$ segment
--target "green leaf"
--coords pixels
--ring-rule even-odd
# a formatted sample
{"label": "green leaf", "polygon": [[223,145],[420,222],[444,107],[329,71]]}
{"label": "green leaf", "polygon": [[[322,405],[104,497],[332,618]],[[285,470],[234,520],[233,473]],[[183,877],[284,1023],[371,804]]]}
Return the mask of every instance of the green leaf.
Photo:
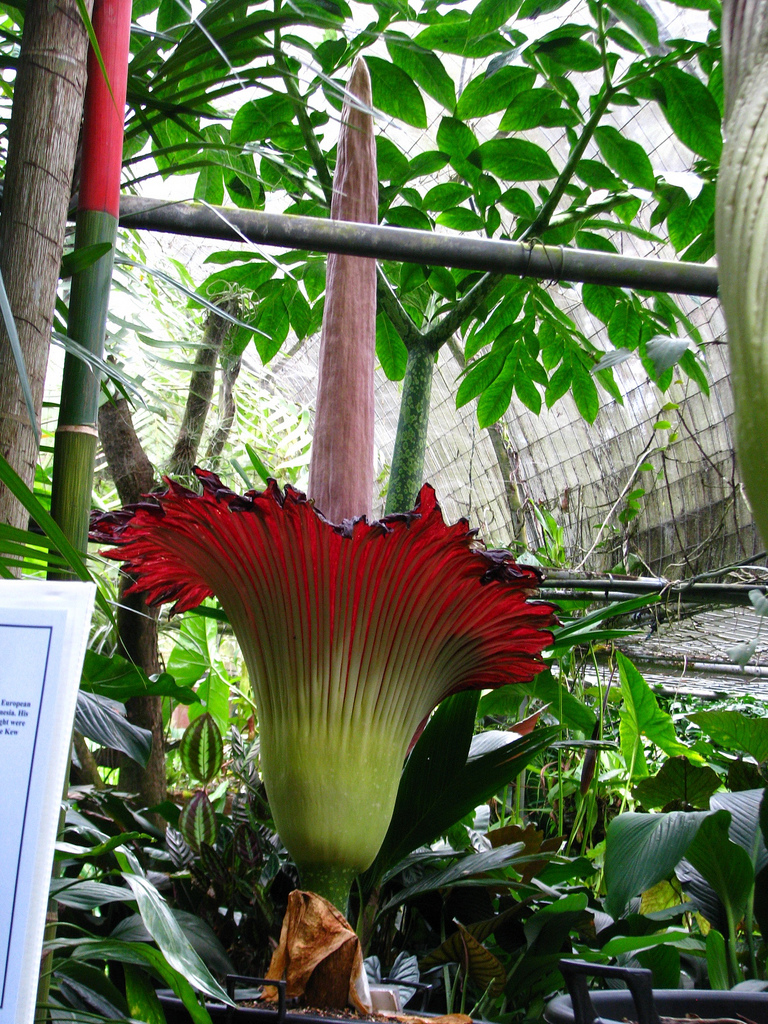
{"label": "green leaf", "polygon": [[166,1024],[166,1018],[156,993],[155,989],[146,973],[132,965],[124,964],[123,971],[129,1015],[148,1024]]}
{"label": "green leaf", "polygon": [[122,994],[108,978],[104,972],[89,964],[71,958],[58,962],[53,972],[65,994],[72,993],[75,1005],[82,1003],[92,1012],[99,1014],[102,1019],[112,1020],[125,1018],[128,1014],[128,1006]]}
{"label": "green leaf", "polygon": [[735,923],[739,922],[744,914],[754,881],[754,868],[749,856],[743,848],[728,837],[732,814],[725,810],[717,810],[703,821],[693,841],[686,851],[686,858],[713,888],[721,901],[729,910]]}
{"label": "green leaf", "polygon": [[685,855],[701,824],[709,815],[710,811],[694,812],[675,811],[664,814],[649,814],[627,813],[619,815],[611,821],[606,832],[605,865],[606,911],[615,918],[621,917],[631,899],[669,876],[675,867]]}
{"label": "green leaf", "polygon": [[480,0],[479,4],[475,7],[471,14],[469,26],[469,36],[476,38],[481,37],[505,25],[513,16],[519,7],[521,0]]}
{"label": "green leaf", "polygon": [[484,392],[498,376],[504,365],[507,353],[505,349],[499,348],[478,360],[471,368],[460,385],[456,398],[456,405],[457,409],[462,407],[470,401]]}
{"label": "green leaf", "polygon": [[420,86],[430,96],[452,112],[456,104],[454,84],[443,64],[435,54],[419,46],[410,39],[401,42],[399,38],[390,36],[387,40],[387,48],[393,62]]}
{"label": "green leaf", "polygon": [[513,352],[506,357],[504,365],[492,383],[484,389],[478,400],[477,411],[478,424],[481,428],[485,428],[496,422],[504,414],[510,403],[517,370],[518,362],[517,354]]}
{"label": "green leaf", "polygon": [[463,120],[480,118],[504,109],[514,97],[531,89],[536,79],[536,73],[530,69],[517,66],[505,66],[492,75],[480,74],[470,81],[460,95],[456,108],[456,116]]}
{"label": "green leaf", "polygon": [[587,310],[604,323],[608,324],[620,293],[619,289],[607,285],[586,284],[582,285],[582,299]]}
{"label": "green leaf", "polygon": [[658,27],[655,19],[651,13],[634,0],[607,0],[607,6],[632,32],[638,38],[650,45],[655,47],[659,46],[659,40]]}
{"label": "green leaf", "polygon": [[626,301],[618,301],[608,323],[608,336],[615,348],[625,348],[631,351],[637,349],[640,343],[642,328],[642,322],[639,315],[632,304]]}
{"label": "green leaf", "polygon": [[211,846],[216,842],[217,826],[214,809],[205,791],[197,791],[181,811],[178,821],[178,828],[189,847],[199,854],[203,844]]}
{"label": "green leaf", "polygon": [[468,761],[479,696],[478,691],[465,691],[449,698],[438,707],[408,758],[402,775],[392,819],[387,834],[374,864],[365,875],[366,887],[375,884],[386,872],[414,850],[433,841],[468,813],[511,781],[559,734],[557,729],[540,729]]}
{"label": "green leaf", "polygon": [[81,690],[78,695],[75,718],[75,728],[84,736],[110,749],[121,751],[146,768],[152,747],[152,733],[129,722],[124,716],[124,710],[120,704],[122,714],[115,709],[114,703],[96,695]]}
{"label": "green leaf", "polygon": [[190,704],[197,702],[199,698],[195,692],[188,687],[179,686],[171,675],[166,672],[152,678],[148,677],[140,668],[119,655],[105,656],[92,649],[86,651],[81,681],[81,689],[122,702],[135,696],[169,696],[179,703]]}
{"label": "green leaf", "polygon": [[547,408],[551,408],[555,403],[567,393],[571,386],[573,378],[573,366],[570,359],[566,360],[564,359],[562,363],[550,378],[545,393],[545,400]]}
{"label": "green leaf", "polygon": [[395,328],[385,313],[380,313],[376,319],[376,354],[386,375],[389,380],[397,381],[402,380],[405,374],[408,353],[405,345]]}
{"label": "green leaf", "polygon": [[445,182],[434,187],[427,192],[422,201],[423,209],[441,211],[455,207],[472,195],[472,190],[469,186],[456,182]]}
{"label": "green leaf", "polygon": [[521,366],[521,371],[516,374],[514,386],[515,392],[522,403],[536,415],[538,416],[541,410],[541,395],[533,381],[531,376],[526,372],[527,367]]}
{"label": "green leaf", "polygon": [[167,905],[151,882],[140,876],[124,871],[122,876],[131,888],[143,921],[168,963],[199,991],[228,1005],[234,1005],[226,993],[216,981],[186,938],[181,928]]}
{"label": "green leaf", "polygon": [[653,191],[655,187],[655,178],[651,164],[644,148],[639,144],[625,137],[614,127],[605,125],[595,129],[595,139],[602,155],[608,165],[612,168],[624,179],[641,188]]}
{"label": "green leaf", "polygon": [[648,809],[657,809],[676,801],[698,808],[708,808],[710,798],[722,785],[721,779],[715,771],[708,766],[692,764],[688,757],[676,756],[668,759],[655,776],[641,780],[633,792],[633,796]]}
{"label": "green leaf", "polygon": [[494,139],[479,146],[479,153],[483,169],[509,181],[541,181],[557,177],[557,171],[548,154],[540,146],[523,139]]}
{"label": "green leaf", "polygon": [[591,44],[581,39],[571,36],[561,36],[539,42],[537,49],[540,54],[544,54],[551,60],[569,71],[584,72],[594,71],[600,68],[602,63],[600,52]]}
{"label": "green leaf", "polygon": [[[527,860],[524,843],[515,843],[479,853],[469,854],[443,870],[427,873],[416,882],[401,890],[381,908],[381,913],[394,906],[400,905],[417,896],[467,882],[491,871],[497,871],[511,865],[517,860]],[[498,884],[498,880],[495,878],[488,881],[489,885]]]}
{"label": "green leaf", "polygon": [[371,75],[372,97],[374,106],[416,128],[427,128],[426,112],[422,96],[412,78],[399,67],[381,58],[366,54],[365,59]]}
{"label": "green leaf", "polygon": [[560,97],[551,89],[539,88],[529,90],[515,97],[507,108],[499,125],[499,131],[525,131],[542,126],[554,126],[555,121],[562,120],[562,111]]}
{"label": "green leaf", "polygon": [[768,760],[768,718],[751,718],[738,711],[708,711],[686,715],[690,720],[697,724],[712,741],[727,750],[750,754],[759,763]]}
{"label": "green leaf", "polygon": [[692,756],[692,752],[678,741],[671,716],[661,709],[652,691],[636,667],[621,652],[617,652],[623,707],[620,713],[620,742],[625,762],[632,778],[648,775],[642,740],[643,735],[671,756]]}
{"label": "green leaf", "polygon": [[474,36],[470,30],[470,17],[465,11],[455,10],[449,12],[438,21],[424,29],[415,37],[418,44],[428,49],[451,53],[470,59],[486,57],[504,50],[508,48],[508,44],[499,32],[489,32],[480,37]]}
{"label": "green leaf", "polygon": [[663,109],[668,122],[677,137],[692,151],[716,164],[719,160],[722,147],[721,122],[720,111],[714,98],[705,85],[696,77],[677,68],[663,68],[656,74],[663,87],[666,99]]}
{"label": "green leaf", "polygon": [[667,217],[670,240],[678,252],[686,248],[696,238],[706,230],[714,213],[715,190],[714,185],[707,184],[702,189],[698,197],[688,204],[677,204],[670,211]]}
{"label": "green leaf", "polygon": [[437,130],[437,143],[441,151],[447,153],[452,167],[463,177],[472,182],[476,181],[479,177],[480,171],[476,164],[470,162],[468,157],[477,151],[478,147],[477,139],[471,129],[461,121],[450,117],[443,117]]}
{"label": "green leaf", "polygon": [[469,231],[476,231],[482,229],[484,222],[480,216],[470,209],[465,207],[454,207],[439,214],[436,219],[436,223],[453,230],[462,232]]}
{"label": "green leaf", "polygon": [[575,403],[581,415],[589,423],[593,423],[599,410],[599,398],[596,386],[590,373],[586,370],[578,359],[573,359],[572,364],[572,372],[571,389]]}
{"label": "green leaf", "polygon": [[51,882],[50,890],[53,897],[58,903],[80,910],[90,910],[109,903],[129,901],[133,898],[131,890],[125,888],[89,880],[73,880],[69,878],[53,878]]}
{"label": "green leaf", "polygon": [[60,277],[67,278],[82,270],[86,269],[94,264],[103,256],[110,252],[113,247],[111,243],[103,242],[84,246],[64,255],[61,262]]}
{"label": "green leaf", "polygon": [[706,960],[709,984],[712,990],[726,990],[730,988],[730,984],[727,966],[727,958],[725,940],[722,934],[712,927],[706,936]]}
{"label": "green leaf", "polygon": [[515,719],[519,716],[521,702],[524,697],[533,697],[550,706],[547,713],[555,716],[561,724],[590,736],[597,720],[592,710],[568,691],[567,687],[556,679],[549,670],[545,670],[537,675],[533,681],[501,687],[482,696],[478,708],[478,716],[503,716]]}
{"label": "green leaf", "polygon": [[400,182],[407,180],[409,173],[409,161],[396,145],[383,135],[376,135],[376,141],[378,174],[380,181]]}
{"label": "green leaf", "polygon": [[428,231],[432,229],[432,225],[429,219],[422,211],[407,205],[391,206],[387,211],[385,218],[386,222],[396,226]]}
{"label": "green leaf", "polygon": [[185,770],[204,785],[208,785],[219,771],[223,760],[223,741],[217,725],[210,713],[206,712],[198,717],[186,728],[181,740],[179,752]]}

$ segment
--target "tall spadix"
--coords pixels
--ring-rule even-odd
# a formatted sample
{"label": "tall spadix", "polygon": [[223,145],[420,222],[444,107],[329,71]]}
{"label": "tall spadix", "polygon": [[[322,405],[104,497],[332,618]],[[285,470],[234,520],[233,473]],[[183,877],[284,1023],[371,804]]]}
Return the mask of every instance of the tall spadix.
{"label": "tall spadix", "polygon": [[[374,474],[374,378],[376,295],[376,264],[374,259],[331,253],[327,263],[327,282],[320,350],[317,402],[309,475],[308,496],[314,500],[318,509],[333,523],[365,514],[370,519]],[[370,77],[365,61],[359,56],[354,64],[343,109],[333,184],[331,219],[377,224],[378,220],[378,186],[376,150],[371,109],[372,102]]]}

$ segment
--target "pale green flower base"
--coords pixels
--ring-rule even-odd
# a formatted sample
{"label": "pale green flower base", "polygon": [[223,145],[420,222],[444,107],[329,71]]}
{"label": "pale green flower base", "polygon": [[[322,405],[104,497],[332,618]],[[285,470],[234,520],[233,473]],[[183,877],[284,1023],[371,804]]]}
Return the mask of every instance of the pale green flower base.
{"label": "pale green flower base", "polygon": [[262,723],[260,755],[261,768],[277,831],[299,869],[303,888],[322,894],[345,914],[349,889],[355,876],[371,865],[384,839],[393,811],[405,751],[403,739],[364,726],[335,724],[331,729],[322,720],[312,725]]}

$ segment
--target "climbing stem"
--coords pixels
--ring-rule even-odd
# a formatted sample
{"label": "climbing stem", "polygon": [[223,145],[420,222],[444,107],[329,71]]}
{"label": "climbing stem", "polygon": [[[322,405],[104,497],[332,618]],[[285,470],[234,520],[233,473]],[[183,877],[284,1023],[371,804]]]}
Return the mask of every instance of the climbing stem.
{"label": "climbing stem", "polygon": [[412,509],[422,482],[434,362],[434,352],[422,341],[409,349],[406,367],[385,513],[402,512]]}

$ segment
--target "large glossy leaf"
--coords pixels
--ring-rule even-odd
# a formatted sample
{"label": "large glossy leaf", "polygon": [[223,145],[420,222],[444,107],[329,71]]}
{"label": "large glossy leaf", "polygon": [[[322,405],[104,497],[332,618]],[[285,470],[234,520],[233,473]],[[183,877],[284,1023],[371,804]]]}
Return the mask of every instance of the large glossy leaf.
{"label": "large glossy leaf", "polygon": [[641,188],[653,191],[655,184],[655,178],[650,161],[644,148],[639,144],[629,139],[615,128],[611,126],[600,126],[595,131],[595,139],[607,164],[624,179]]}
{"label": "large glossy leaf", "polygon": [[366,61],[371,75],[372,95],[374,106],[416,128],[427,128],[426,112],[422,96],[412,78],[402,68],[379,57],[366,55]]}
{"label": "large glossy leaf", "polygon": [[732,818],[729,812],[721,809],[714,812],[703,821],[698,832],[686,852],[686,858],[712,887],[720,900],[728,909],[735,923],[741,921],[754,883],[754,868],[747,851],[728,837]]}
{"label": "large glossy leaf", "polygon": [[701,824],[710,815],[709,811],[696,812],[671,812],[664,814],[649,814],[627,813],[618,816],[612,820],[606,832],[605,881],[607,893],[605,910],[615,917],[621,916],[632,898],[668,876],[685,855]]}
{"label": "large glossy leaf", "polygon": [[750,754],[759,763],[768,760],[768,718],[751,718],[738,711],[724,711],[698,712],[686,716],[694,722],[717,744],[728,750]]}
{"label": "large glossy leaf", "polygon": [[648,771],[641,738],[646,737],[671,756],[682,755],[691,756],[691,752],[677,739],[671,716],[661,709],[652,691],[640,673],[627,657],[619,652],[617,656],[624,704],[620,714],[620,741],[625,762],[633,778],[648,776]]}
{"label": "large glossy leaf", "polygon": [[518,715],[521,703],[524,699],[534,696],[549,706],[548,711],[556,716],[562,725],[579,730],[586,735],[591,735],[596,719],[592,710],[568,691],[565,685],[554,678],[549,670],[538,674],[532,682],[501,687],[486,694],[481,698],[477,714],[484,716],[501,715],[514,718]]}
{"label": "large glossy leaf", "polygon": [[189,942],[175,917],[154,886],[147,879],[125,871],[122,876],[131,888],[143,921],[168,963],[191,983],[198,991],[228,1004],[233,1005],[227,994],[215,980]]}
{"label": "large glossy leaf", "polygon": [[452,112],[456,102],[454,84],[443,64],[435,54],[419,46],[410,39],[390,35],[387,40],[387,48],[393,63],[418,84],[430,96]]}
{"label": "large glossy leaf", "polygon": [[[524,843],[518,843],[479,853],[468,854],[444,869],[427,873],[417,882],[404,888],[389,900],[380,910],[384,911],[425,893],[462,884],[468,884],[471,880],[477,885],[477,879],[490,872],[497,872],[516,863],[522,865],[531,859],[526,853]],[[499,877],[494,875],[488,884],[499,884]]]}
{"label": "large glossy leaf", "polygon": [[182,1001],[194,1024],[211,1024],[211,1018],[204,1006],[199,1002],[191,985],[183,973],[179,972],[170,964],[161,951],[144,942],[124,942],[114,939],[101,937],[97,939],[85,940],[71,950],[71,955],[78,960],[103,962],[110,961],[147,968],[166,983]]}
{"label": "large glossy leaf", "polygon": [[121,751],[143,766],[147,765],[152,745],[152,733],[127,721],[122,704],[81,690],[78,694],[75,717],[75,727],[83,736],[111,749]]}
{"label": "large glossy leaf", "polygon": [[557,171],[546,151],[536,144],[524,139],[495,139],[482,144],[478,150],[483,169],[507,181],[531,181],[548,180],[557,176]]}
{"label": "large glossy leaf", "polygon": [[469,82],[460,95],[456,109],[456,117],[464,119],[482,117],[504,109],[514,97],[527,91],[533,86],[536,76],[532,69],[516,66],[508,66],[502,68],[493,75],[478,75]]}
{"label": "large glossy leaf", "polygon": [[433,716],[411,754],[404,769],[390,826],[377,858],[365,876],[366,884],[371,884],[412,851],[436,839],[456,822],[515,778],[531,761],[555,739],[559,731],[555,728],[539,729],[471,761],[467,760],[473,733],[478,694],[472,690],[445,700]]}
{"label": "large glossy leaf", "polygon": [[635,788],[633,794],[647,809],[657,809],[676,801],[701,809],[708,807],[710,798],[722,784],[720,777],[708,766],[692,764],[688,757],[677,756],[668,759],[656,775],[642,780]]}
{"label": "large glossy leaf", "polygon": [[[173,908],[171,912],[178,922],[193,947],[210,969],[222,975],[235,973],[233,965],[220,941],[210,926],[199,916],[190,912]],[[129,942],[152,942],[152,937],[139,914],[133,914],[119,922],[111,932],[111,938]],[[130,899],[132,894],[127,890]]]}
{"label": "large glossy leaf", "polygon": [[112,902],[130,901],[133,897],[131,892],[128,888],[111,885],[91,880],[75,880],[64,878],[56,878],[51,881],[51,894],[56,901],[64,905],[83,910],[91,910],[99,906]]}
{"label": "large glossy leaf", "polygon": [[659,78],[663,86],[666,101],[663,108],[668,121],[676,136],[695,153],[717,164],[722,148],[721,121],[720,111],[712,94],[698,78],[677,68],[669,67],[659,72]]}
{"label": "large glossy leaf", "polygon": [[731,816],[729,838],[747,852],[756,874],[768,865],[768,852],[762,833],[760,822],[761,808],[765,792],[762,788],[729,793],[715,793],[710,802],[711,810],[727,810]]}
{"label": "large glossy leaf", "polygon": [[137,696],[170,696],[178,703],[189,704],[197,702],[199,698],[191,688],[177,685],[170,673],[162,673],[152,679],[137,666],[119,655],[106,656],[90,649],[86,653],[80,687],[88,692],[122,702]]}

